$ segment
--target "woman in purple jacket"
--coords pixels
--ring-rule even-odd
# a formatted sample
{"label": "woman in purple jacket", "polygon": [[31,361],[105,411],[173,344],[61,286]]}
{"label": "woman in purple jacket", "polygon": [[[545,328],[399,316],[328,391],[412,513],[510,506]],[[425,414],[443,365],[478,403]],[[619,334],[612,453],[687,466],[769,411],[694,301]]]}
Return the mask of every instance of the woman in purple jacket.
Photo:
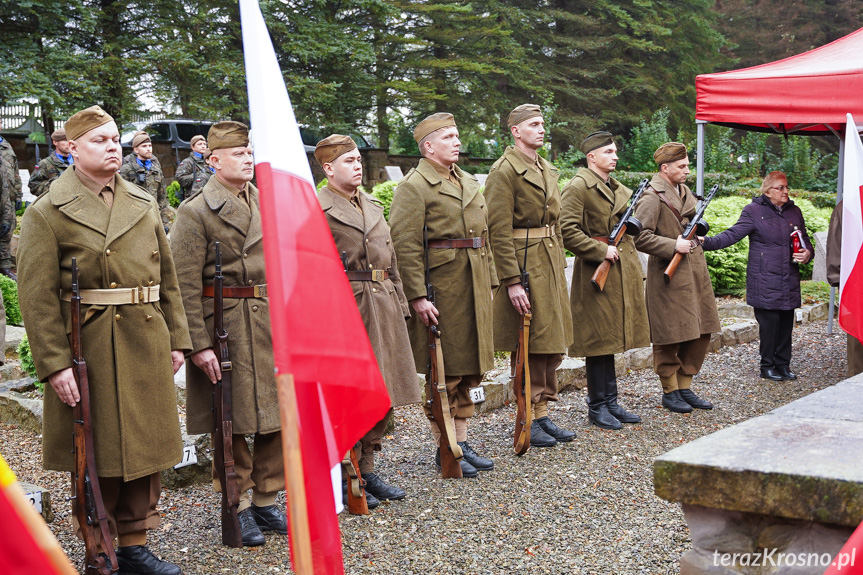
{"label": "woman in purple jacket", "polygon": [[[727,248],[748,235],[750,239],[747,272],[746,302],[753,307],[760,331],[760,377],[776,381],[791,380],[798,378],[790,369],[792,333],[795,309],[801,305],[799,264],[807,263],[813,254],[800,209],[790,200],[786,174],[775,170],[767,175],[761,186],[762,196],[756,198],[744,208],[738,221],[731,227],[716,236],[703,238],[703,249],[707,251]],[[795,229],[802,232],[803,240],[798,253],[793,251],[792,236]]]}

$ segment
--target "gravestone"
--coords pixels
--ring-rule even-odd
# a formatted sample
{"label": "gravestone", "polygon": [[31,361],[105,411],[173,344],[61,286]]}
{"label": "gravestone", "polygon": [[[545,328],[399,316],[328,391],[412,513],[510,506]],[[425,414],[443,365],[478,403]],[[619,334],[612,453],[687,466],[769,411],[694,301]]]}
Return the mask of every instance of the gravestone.
{"label": "gravestone", "polygon": [[397,166],[385,166],[385,170],[388,180],[397,181],[395,182],[401,181],[404,177],[401,167]]}

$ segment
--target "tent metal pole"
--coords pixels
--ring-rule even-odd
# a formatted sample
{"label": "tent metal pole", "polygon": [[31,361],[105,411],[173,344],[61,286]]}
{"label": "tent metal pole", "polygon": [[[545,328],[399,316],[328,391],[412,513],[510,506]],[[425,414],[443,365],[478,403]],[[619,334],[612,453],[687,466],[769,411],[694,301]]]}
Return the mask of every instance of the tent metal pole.
{"label": "tent metal pole", "polygon": [[[839,159],[837,185],[837,197],[836,201],[837,205],[842,199],[844,182],[844,153],[845,149],[844,132],[843,128],[842,133],[839,137]],[[833,335],[833,325],[835,306],[836,287],[831,286],[828,314],[828,322],[827,335]]]}
{"label": "tent metal pole", "polygon": [[828,317],[828,323],[827,334],[832,336],[833,332],[834,309],[835,305],[836,287],[831,285],[830,290],[829,302]]}
{"label": "tent metal pole", "polygon": [[697,130],[697,151],[696,166],[697,172],[696,195],[697,198],[703,198],[704,194],[704,155],[705,133],[705,126],[707,122],[702,120],[696,120]]}

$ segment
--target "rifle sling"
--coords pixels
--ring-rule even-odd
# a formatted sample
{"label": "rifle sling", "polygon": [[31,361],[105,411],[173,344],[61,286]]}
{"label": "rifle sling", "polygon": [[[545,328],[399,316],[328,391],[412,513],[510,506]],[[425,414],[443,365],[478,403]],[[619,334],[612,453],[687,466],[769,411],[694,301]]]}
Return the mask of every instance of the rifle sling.
{"label": "rifle sling", "polygon": [[457,442],[456,433],[453,420],[451,414],[445,380],[445,373],[443,353],[440,336],[436,334],[436,352],[438,381],[432,384],[439,395],[441,404],[441,409],[444,421],[442,422],[437,422],[439,426],[443,423],[451,451],[456,459],[460,461],[463,456],[461,449]]}
{"label": "rifle sling", "polygon": [[657,195],[661,202],[667,206],[672,212],[678,220],[681,225],[683,225],[684,219],[680,213],[675,207],[670,204],[669,200],[665,197],[664,192],[656,191]]}

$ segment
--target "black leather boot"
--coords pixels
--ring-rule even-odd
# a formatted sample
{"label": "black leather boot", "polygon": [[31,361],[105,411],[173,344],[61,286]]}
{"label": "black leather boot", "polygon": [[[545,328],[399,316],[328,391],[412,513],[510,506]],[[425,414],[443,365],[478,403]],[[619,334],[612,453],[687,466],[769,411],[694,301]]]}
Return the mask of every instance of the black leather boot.
{"label": "black leather boot", "polygon": [[368,473],[363,475],[363,478],[366,482],[366,493],[372,493],[378,500],[402,500],[406,495],[405,490],[398,487],[387,484],[375,473]]}
{"label": "black leather boot", "polygon": [[458,442],[458,445],[462,448],[464,459],[478,471],[488,471],[494,469],[494,464],[492,460],[481,456],[475,452],[471,446],[466,442]]}
{"label": "black leather boot", "polygon": [[708,410],[713,409],[713,404],[707,400],[699,397],[689,389],[680,389],[679,392],[680,398],[694,408]]}
{"label": "black leather boot", "polygon": [[[474,478],[478,476],[478,471],[476,468],[463,458],[459,463],[462,471],[463,478]],[[440,453],[438,448],[435,454],[435,464],[438,470],[441,471],[440,458]]]}
{"label": "black leather boot", "polygon": [[533,430],[534,425],[541,427],[544,432],[558,441],[563,442],[571,442],[576,436],[576,432],[563,429],[552,422],[548,416],[545,416],[534,421],[531,429]]}
{"label": "black leather boot", "polygon": [[242,535],[243,546],[248,546],[250,547],[263,545],[266,541],[261,529],[257,524],[250,508],[248,508],[238,513],[238,517]]}
{"label": "black leather boot", "polygon": [[543,428],[535,421],[531,424],[530,435],[530,446],[539,448],[546,447],[552,447],[557,444],[557,440],[552,436],[545,432]]}
{"label": "black leather boot", "polygon": [[145,546],[128,546],[117,548],[116,553],[119,566],[119,575],[181,575],[181,570],[179,566],[162,560],[158,558]]}
{"label": "black leather boot", "polygon": [[762,367],[760,370],[760,374],[761,378],[776,381],[783,381],[784,379],[782,375],[777,368],[771,366],[769,367]]}
{"label": "black leather boot", "polygon": [[287,535],[287,522],[285,513],[275,505],[259,507],[253,504],[250,508],[255,521],[262,531],[275,531],[280,534]]}
{"label": "black leather boot", "polygon": [[680,395],[679,390],[675,390],[668,393],[663,393],[662,405],[673,412],[680,413],[690,413],[693,409],[691,405],[683,400]]}
{"label": "black leather boot", "polygon": [[619,430],[624,426],[610,413],[607,405],[605,373],[605,361],[601,358],[586,358],[585,366],[588,392],[587,404],[589,408],[588,415],[590,422],[603,429]]}
{"label": "black leather boot", "polygon": [[788,366],[776,366],[775,371],[781,376],[783,380],[795,380],[799,377],[795,373],[790,370]]}
{"label": "black leather boot", "polygon": [[615,370],[614,357],[612,354],[606,364],[606,404],[611,415],[622,423],[639,423],[643,420],[637,415],[629,412],[617,403],[618,393],[618,389]]}

